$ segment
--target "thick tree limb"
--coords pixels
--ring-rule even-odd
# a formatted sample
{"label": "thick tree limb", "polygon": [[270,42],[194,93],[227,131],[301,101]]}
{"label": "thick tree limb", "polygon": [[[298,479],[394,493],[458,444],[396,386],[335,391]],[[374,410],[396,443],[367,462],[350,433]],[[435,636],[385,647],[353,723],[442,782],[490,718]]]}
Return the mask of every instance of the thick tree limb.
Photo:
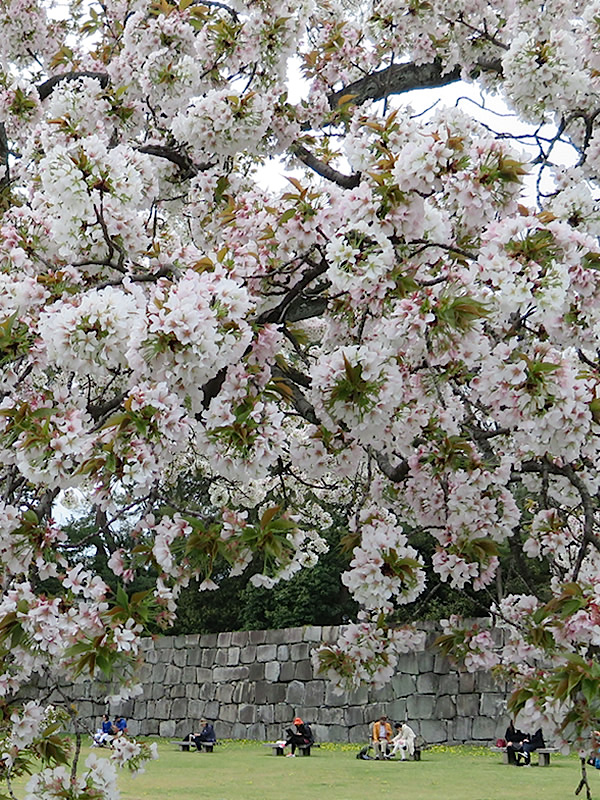
{"label": "thick tree limb", "polygon": [[37,87],[39,97],[41,101],[47,99],[58,84],[65,81],[69,82],[81,78],[94,78],[98,80],[103,89],[107,86],[109,81],[109,77],[106,73],[86,71],[76,72],[65,73],[51,77]]}
{"label": "thick tree limb", "polygon": [[176,165],[181,170],[181,178],[184,180],[192,178],[200,172],[211,168],[214,164],[210,162],[203,162],[196,165],[188,155],[176,149],[166,146],[158,144],[148,144],[136,148],[139,152],[165,159]]}
{"label": "thick tree limb", "polygon": [[443,73],[443,65],[437,59],[434,63],[416,65],[410,62],[397,64],[392,64],[388,67],[370,74],[348,85],[329,96],[329,102],[332,109],[337,107],[342,97],[349,95],[353,96],[353,104],[360,105],[368,100],[380,100],[394,94],[400,94],[416,89],[446,86],[461,79],[461,69],[457,66],[449,72]]}
{"label": "thick tree limb", "polygon": [[301,144],[295,143],[290,147],[290,151],[312,170],[323,177],[334,182],[343,188],[351,189],[359,185],[360,181],[360,173],[356,173],[351,175],[346,175],[336,170],[328,164],[318,159]]}

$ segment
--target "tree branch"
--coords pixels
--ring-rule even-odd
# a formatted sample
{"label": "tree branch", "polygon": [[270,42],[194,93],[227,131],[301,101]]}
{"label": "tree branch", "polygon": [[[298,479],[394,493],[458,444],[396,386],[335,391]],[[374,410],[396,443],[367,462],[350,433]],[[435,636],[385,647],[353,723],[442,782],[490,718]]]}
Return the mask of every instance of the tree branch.
{"label": "tree branch", "polygon": [[318,159],[300,143],[295,143],[290,146],[290,151],[312,170],[323,177],[337,184],[343,188],[351,189],[359,185],[361,176],[359,172],[352,175],[346,175],[336,170],[328,164]]}
{"label": "tree branch", "polygon": [[329,95],[330,108],[334,109],[338,106],[341,98],[348,95],[353,95],[353,104],[360,105],[369,100],[380,100],[390,95],[404,93],[415,89],[445,86],[460,80],[461,76],[461,69],[457,66],[449,72],[443,74],[443,64],[437,60],[431,63],[418,65],[411,63],[392,64],[384,69],[370,74],[346,86],[342,89]]}
{"label": "tree branch", "polygon": [[38,94],[41,101],[47,99],[58,84],[65,81],[69,82],[81,78],[94,78],[98,80],[103,89],[108,85],[109,77],[106,73],[87,71],[81,72],[71,72],[53,76],[37,87]]}

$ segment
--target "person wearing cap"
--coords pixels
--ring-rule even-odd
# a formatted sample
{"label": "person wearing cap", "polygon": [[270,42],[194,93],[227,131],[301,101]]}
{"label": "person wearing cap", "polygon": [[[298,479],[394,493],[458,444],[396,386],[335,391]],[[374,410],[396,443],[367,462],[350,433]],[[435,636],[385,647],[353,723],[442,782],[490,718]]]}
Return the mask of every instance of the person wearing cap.
{"label": "person wearing cap", "polygon": [[388,720],[386,715],[382,715],[377,721],[373,723],[372,730],[372,745],[377,759],[381,759],[387,756],[389,744],[393,737],[393,733],[392,728]]}
{"label": "person wearing cap", "polygon": [[312,745],[314,742],[314,736],[309,725],[303,721],[300,717],[296,717],[293,721],[296,730],[295,732],[290,729],[287,730],[286,746],[291,745],[291,753],[288,754],[288,757],[294,757],[296,748],[300,745]]}
{"label": "person wearing cap", "polygon": [[205,719],[204,718],[199,721],[203,727],[200,733],[194,735],[194,739],[197,749],[200,750],[203,743],[216,743],[216,736],[214,726]]}

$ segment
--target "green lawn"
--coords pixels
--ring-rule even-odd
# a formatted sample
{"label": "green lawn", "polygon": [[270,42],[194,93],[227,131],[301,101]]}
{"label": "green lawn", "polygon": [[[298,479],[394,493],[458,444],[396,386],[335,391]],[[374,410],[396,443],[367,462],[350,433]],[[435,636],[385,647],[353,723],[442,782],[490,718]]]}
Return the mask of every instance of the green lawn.
{"label": "green lawn", "polygon": [[[168,742],[162,741],[159,747],[161,759],[148,765],[146,773],[133,778],[124,772],[120,784],[123,800],[270,800],[289,798],[295,800],[370,800],[374,797],[405,798],[409,800],[556,800],[573,797],[579,780],[579,760],[573,757],[553,756],[550,767],[515,768],[501,764],[499,756],[482,749],[436,747],[424,752],[421,762],[368,762],[355,759],[359,746],[326,745],[314,751],[310,758],[274,757],[270,749],[254,742],[225,742],[217,746],[213,754],[179,752]],[[600,772],[590,768],[589,775],[594,797],[600,799]]]}
{"label": "green lawn", "polygon": [[[550,767],[515,768],[503,765],[499,756],[483,749],[435,747],[424,752],[421,762],[385,762],[356,760],[359,745],[325,745],[315,750],[310,758],[275,757],[270,749],[257,742],[226,741],[218,745],[213,753],[181,752],[166,740],[159,743],[160,759],[148,764],[146,772],[134,777],[123,771],[119,780],[122,800],[258,800],[369,800],[383,798],[394,800],[560,800],[572,798],[579,781],[579,760],[574,757],[553,756]],[[594,800],[600,800],[600,771],[589,768],[589,776]],[[84,747],[84,758],[90,748]]]}

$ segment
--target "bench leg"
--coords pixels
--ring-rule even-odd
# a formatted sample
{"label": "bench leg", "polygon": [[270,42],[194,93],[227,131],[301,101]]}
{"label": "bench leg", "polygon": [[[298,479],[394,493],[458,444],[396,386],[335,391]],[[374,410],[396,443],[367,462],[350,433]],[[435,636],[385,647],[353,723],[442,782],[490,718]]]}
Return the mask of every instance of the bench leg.
{"label": "bench leg", "polygon": [[538,760],[539,766],[549,766],[550,764],[550,753],[539,753],[538,756],[539,762]]}
{"label": "bench leg", "polygon": [[274,747],[275,755],[278,756],[282,756],[284,755],[284,751],[283,747]]}
{"label": "bench leg", "polygon": [[415,749],[413,756],[413,760],[416,761],[420,761],[421,759],[421,750],[419,749]]}
{"label": "bench leg", "polygon": [[208,753],[212,753],[213,751],[213,745],[211,744],[204,744],[203,747],[204,751]]}
{"label": "bench leg", "polygon": [[509,754],[507,750],[504,750],[503,755],[503,764],[507,765],[510,763],[509,760]]}

